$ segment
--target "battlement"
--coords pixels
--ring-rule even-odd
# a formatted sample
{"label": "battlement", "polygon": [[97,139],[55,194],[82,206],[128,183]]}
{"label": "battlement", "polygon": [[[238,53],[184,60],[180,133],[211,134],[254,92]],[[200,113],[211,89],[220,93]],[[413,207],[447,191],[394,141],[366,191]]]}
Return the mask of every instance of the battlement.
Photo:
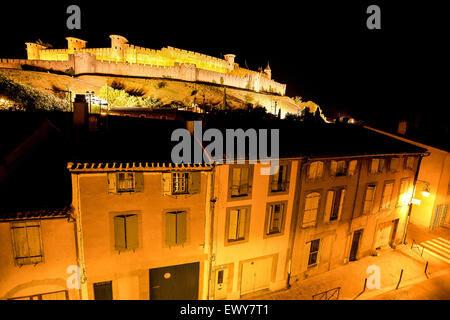
{"label": "battlement", "polygon": [[50,49],[39,43],[26,42],[26,48],[29,60],[0,59],[0,67],[9,68],[18,68],[26,64],[54,70],[65,70],[72,68],[76,74],[93,73],[129,76],[173,78],[188,81],[197,81],[208,82],[257,91],[265,91],[285,95],[286,85],[278,83],[271,79],[271,71],[268,65],[264,71],[255,71],[239,67],[235,60],[235,54],[226,54],[223,59],[196,52],[168,46],[158,50],[131,45],[125,37],[118,35],[110,35],[111,41],[111,48],[86,48],[86,40],[70,37],[66,38],[68,45],[67,49]]}

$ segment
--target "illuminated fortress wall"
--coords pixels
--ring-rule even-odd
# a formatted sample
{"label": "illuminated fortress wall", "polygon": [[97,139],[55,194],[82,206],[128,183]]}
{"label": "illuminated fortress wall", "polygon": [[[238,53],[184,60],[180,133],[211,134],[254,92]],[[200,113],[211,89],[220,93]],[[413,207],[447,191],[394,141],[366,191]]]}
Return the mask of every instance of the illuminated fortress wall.
{"label": "illuminated fortress wall", "polygon": [[95,73],[104,74],[130,76],[171,78],[188,81],[197,81],[215,83],[239,88],[277,93],[281,95],[285,94],[286,86],[271,79],[271,71],[269,65],[264,71],[258,72],[239,67],[234,61],[236,55],[228,54],[222,59],[190,51],[167,47],[157,50],[130,45],[127,39],[118,35],[111,35],[111,48],[86,48],[86,41],[70,37],[66,38],[68,42],[68,49],[49,49],[40,44],[26,42],[28,60],[18,59],[0,59],[0,67],[7,68],[20,68],[23,64],[60,71],[66,71],[72,67],[75,74]]}

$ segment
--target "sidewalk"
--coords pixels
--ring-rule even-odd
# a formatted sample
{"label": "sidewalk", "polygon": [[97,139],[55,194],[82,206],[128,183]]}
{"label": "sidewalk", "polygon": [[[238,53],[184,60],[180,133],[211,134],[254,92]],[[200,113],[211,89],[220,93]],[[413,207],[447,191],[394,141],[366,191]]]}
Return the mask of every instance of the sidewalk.
{"label": "sidewalk", "polygon": [[[410,244],[397,246],[397,249],[386,249],[381,252],[379,256],[368,256],[356,261],[338,267],[322,274],[303,280],[292,283],[290,289],[269,293],[262,295],[249,298],[251,300],[311,300],[313,295],[341,286],[339,300],[352,300],[356,299],[361,300],[373,298],[381,294],[395,289],[399,280],[401,271],[403,268],[403,275],[399,288],[403,288],[410,285],[427,280],[425,273],[425,266],[427,261],[429,261],[428,272],[428,277],[436,277],[450,272],[450,265],[432,257],[425,256],[420,256],[410,249]],[[365,292],[363,293],[365,279],[371,275],[366,273],[367,269],[371,264],[380,267],[381,285],[380,289],[372,289],[366,288]]]}

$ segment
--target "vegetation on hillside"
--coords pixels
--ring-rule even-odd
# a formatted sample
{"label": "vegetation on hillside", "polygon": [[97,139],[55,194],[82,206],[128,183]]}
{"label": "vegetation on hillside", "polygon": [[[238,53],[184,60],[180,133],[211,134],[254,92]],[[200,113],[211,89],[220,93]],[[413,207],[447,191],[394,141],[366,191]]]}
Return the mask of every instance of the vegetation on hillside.
{"label": "vegetation on hillside", "polygon": [[112,87],[105,84],[100,90],[98,95],[102,100],[107,100],[110,106],[129,107],[158,107],[162,105],[161,101],[157,98],[149,97],[144,97],[140,94],[132,92],[128,92],[123,89],[116,89]]}
{"label": "vegetation on hillside", "polygon": [[49,111],[67,111],[71,110],[69,101],[55,97],[54,95],[42,92],[30,86],[11,80],[0,73],[0,98],[1,96],[0,110],[11,110],[34,111],[42,110]]}

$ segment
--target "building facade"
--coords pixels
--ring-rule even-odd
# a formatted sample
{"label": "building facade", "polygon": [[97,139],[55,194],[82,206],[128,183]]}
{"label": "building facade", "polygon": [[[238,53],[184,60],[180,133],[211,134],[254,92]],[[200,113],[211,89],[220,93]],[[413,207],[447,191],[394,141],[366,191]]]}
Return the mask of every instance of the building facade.
{"label": "building facade", "polygon": [[0,279],[0,299],[29,300],[75,300],[80,298],[79,291],[75,286],[77,255],[75,243],[75,222],[71,217],[69,207],[59,211],[49,212],[28,212],[24,214],[17,214],[12,217],[3,217],[0,221],[0,268],[2,275]]}

